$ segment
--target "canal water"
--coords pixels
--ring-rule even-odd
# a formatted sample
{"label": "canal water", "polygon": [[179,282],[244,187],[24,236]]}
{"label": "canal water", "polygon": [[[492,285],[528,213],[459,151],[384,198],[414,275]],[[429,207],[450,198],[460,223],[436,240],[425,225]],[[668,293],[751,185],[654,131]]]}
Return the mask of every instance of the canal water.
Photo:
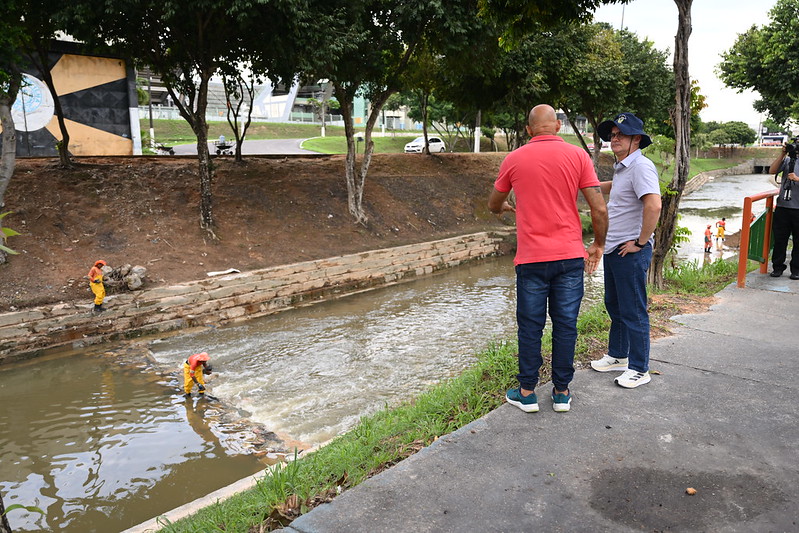
{"label": "canal water", "polygon": [[[145,340],[152,358],[176,370],[171,379],[125,362],[124,345],[107,345],[74,353],[62,353],[23,364],[0,366],[0,488],[5,504],[35,505],[46,511],[44,516],[17,510],[8,515],[15,531],[116,531],[134,525],[262,469],[265,463],[244,453],[237,434],[220,423],[213,402],[185,401],[178,390],[178,366],[190,353],[209,351],[215,370],[208,385],[212,393],[281,436],[311,445],[323,443],[355,425],[360,417],[418,394],[432,385],[461,372],[490,341],[515,337],[515,286],[512,257],[489,259],[405,283],[273,315],[238,325]],[[721,177],[681,201],[682,225],[693,231],[689,242],[679,247],[682,259],[705,261],[702,242],[704,227],[726,215],[728,234],[740,230],[742,197],[772,188],[764,175]],[[586,280],[586,305],[601,298],[601,270]],[[713,254],[727,257],[735,252],[722,250]]]}
{"label": "canal water", "polygon": [[[679,225],[687,228],[692,232],[689,241],[680,245],[678,249],[678,257],[683,260],[696,261],[701,264],[705,262],[737,255],[737,250],[732,250],[725,247],[718,249],[715,237],[717,230],[715,225],[722,217],[726,217],[726,234],[732,234],[741,230],[742,224],[743,197],[767,191],[775,188],[768,174],[750,174],[721,177],[707,183],[701,189],[683,197],[680,203],[680,216]],[[711,225],[713,236],[712,254],[704,254],[704,233],[707,225]],[[753,212],[758,216],[765,208],[765,201],[760,201],[753,205]]]}
{"label": "canal water", "polygon": [[98,532],[119,531],[263,469],[265,465],[251,456],[242,454],[234,436],[217,431],[207,419],[214,417],[214,407],[204,402],[185,401],[157,375],[123,364],[103,353],[84,353],[51,357],[24,364],[0,367],[0,490],[6,507],[15,504],[40,507],[46,515],[17,510],[9,511],[8,518],[13,531]]}

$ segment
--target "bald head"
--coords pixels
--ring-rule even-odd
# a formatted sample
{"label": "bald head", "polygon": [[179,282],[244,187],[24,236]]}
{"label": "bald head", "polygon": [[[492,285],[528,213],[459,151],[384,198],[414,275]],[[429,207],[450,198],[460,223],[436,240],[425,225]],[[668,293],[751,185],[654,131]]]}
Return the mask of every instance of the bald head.
{"label": "bald head", "polygon": [[556,135],[560,129],[561,124],[557,117],[555,110],[550,105],[542,104],[532,108],[528,117],[528,133],[533,137],[540,135]]}

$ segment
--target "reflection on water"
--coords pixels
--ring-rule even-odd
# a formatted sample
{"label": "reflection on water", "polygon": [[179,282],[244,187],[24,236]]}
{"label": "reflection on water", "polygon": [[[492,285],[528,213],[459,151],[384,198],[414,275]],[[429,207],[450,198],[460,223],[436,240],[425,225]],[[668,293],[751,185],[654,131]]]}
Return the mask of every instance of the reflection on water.
{"label": "reflection on water", "polygon": [[[411,398],[440,380],[456,375],[474,361],[474,354],[494,339],[515,338],[515,276],[511,257],[484,260],[416,281],[258,319],[239,326],[213,329],[197,334],[184,335],[153,343],[150,347],[159,361],[177,364],[192,352],[205,351],[211,353],[216,375],[212,393],[253,413],[252,418],[271,430],[313,444],[323,443],[353,426],[360,418],[396,401]],[[602,282],[595,277],[587,281],[587,303]]]}
{"label": "reflection on water", "polygon": [[[742,223],[743,198],[775,188],[769,180],[770,176],[766,174],[750,174],[719,177],[709,182],[699,190],[682,198],[679,209],[680,217],[678,225],[686,227],[691,231],[690,241],[679,245],[679,259],[694,260],[702,262],[706,259],[727,258],[737,254],[737,250],[717,250],[715,237],[716,233],[715,222],[726,216],[726,231],[728,235],[740,231]],[[704,253],[704,232],[709,223],[713,234],[713,251],[708,258]],[[765,202],[758,202],[752,207],[756,215],[765,209]]]}
{"label": "reflection on water", "polygon": [[149,374],[117,364],[105,357],[83,355],[38,361],[34,363],[0,368],[0,487],[6,507],[13,504],[34,505],[46,512],[44,516],[19,510],[11,511],[8,517],[14,531],[58,531],[63,532],[118,531],[134,525],[262,469],[263,465],[250,456],[230,456],[203,420],[208,407],[204,402],[184,401]]}

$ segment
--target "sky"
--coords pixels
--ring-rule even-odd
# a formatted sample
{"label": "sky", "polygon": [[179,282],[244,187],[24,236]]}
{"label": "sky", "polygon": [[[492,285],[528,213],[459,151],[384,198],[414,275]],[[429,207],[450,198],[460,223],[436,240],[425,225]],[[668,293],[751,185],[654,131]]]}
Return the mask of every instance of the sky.
{"label": "sky", "polygon": [[[778,0],[694,0],[691,13],[692,21],[692,31],[688,46],[689,71],[691,78],[697,81],[708,105],[700,114],[704,122],[714,121],[718,122],[743,121],[758,132],[759,123],[767,118],[752,109],[752,103],[757,97],[757,93],[750,91],[739,93],[725,86],[715,73],[717,66],[721,61],[720,54],[733,46],[739,34],[744,33],[753,25],[761,27],[769,23],[769,12]],[[640,39],[649,38],[659,50],[669,50],[669,66],[673,62],[674,39],[677,30],[678,12],[676,5],[672,0],[634,0],[625,6],[617,5],[604,6],[597,9],[594,20],[598,22],[607,22],[617,29],[623,24],[628,30],[638,35]]]}

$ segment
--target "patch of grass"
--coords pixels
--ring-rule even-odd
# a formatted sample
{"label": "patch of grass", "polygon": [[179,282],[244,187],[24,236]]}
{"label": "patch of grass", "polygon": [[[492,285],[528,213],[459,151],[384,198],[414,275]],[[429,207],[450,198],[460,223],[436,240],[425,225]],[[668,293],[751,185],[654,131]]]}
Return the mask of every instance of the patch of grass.
{"label": "patch of grass", "polygon": [[704,159],[699,159],[691,158],[690,165],[689,180],[700,173],[712,170],[728,168],[734,167],[742,162],[741,160],[720,159],[716,158]]}
{"label": "patch of grass", "polygon": [[[308,139],[302,144],[302,148],[326,154],[342,154],[347,152],[346,138],[342,136],[340,137],[316,137]],[[372,137],[375,144],[374,153],[402,153],[406,144],[415,138],[417,134],[409,135],[399,135],[387,137]],[[363,153],[365,143],[356,141],[358,153]]]}
{"label": "patch of grass", "polygon": [[713,262],[700,265],[696,260],[679,264],[673,268],[664,268],[664,280],[666,284],[665,292],[692,294],[702,296],[708,296],[716,293],[730,283],[737,275],[737,261],[718,259]]}

